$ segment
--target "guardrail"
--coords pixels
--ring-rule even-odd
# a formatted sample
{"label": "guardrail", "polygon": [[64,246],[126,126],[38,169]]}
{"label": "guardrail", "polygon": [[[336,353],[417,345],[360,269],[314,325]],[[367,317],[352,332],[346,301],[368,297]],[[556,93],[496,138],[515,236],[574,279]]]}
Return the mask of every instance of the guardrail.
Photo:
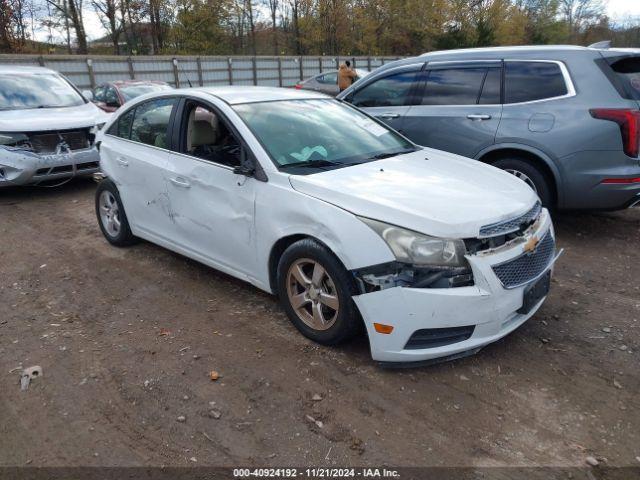
{"label": "guardrail", "polygon": [[291,56],[127,56],[57,55],[24,55],[2,54],[0,58],[0,64],[13,64],[43,66],[60,72],[79,88],[92,88],[99,84],[115,80],[134,79],[164,81],[176,87],[186,86],[190,83],[194,86],[235,85],[293,86],[297,82],[323,72],[336,70],[342,61],[351,60],[352,67],[370,71],[399,57]]}

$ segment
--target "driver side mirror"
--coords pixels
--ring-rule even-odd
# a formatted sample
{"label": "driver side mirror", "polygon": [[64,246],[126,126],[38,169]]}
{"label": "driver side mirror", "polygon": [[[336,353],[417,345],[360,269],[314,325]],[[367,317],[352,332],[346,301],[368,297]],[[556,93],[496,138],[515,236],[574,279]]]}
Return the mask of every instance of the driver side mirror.
{"label": "driver side mirror", "polygon": [[233,173],[236,174],[251,177],[255,174],[255,169],[254,162],[248,158],[245,148],[241,147],[240,152],[240,165],[233,168]]}

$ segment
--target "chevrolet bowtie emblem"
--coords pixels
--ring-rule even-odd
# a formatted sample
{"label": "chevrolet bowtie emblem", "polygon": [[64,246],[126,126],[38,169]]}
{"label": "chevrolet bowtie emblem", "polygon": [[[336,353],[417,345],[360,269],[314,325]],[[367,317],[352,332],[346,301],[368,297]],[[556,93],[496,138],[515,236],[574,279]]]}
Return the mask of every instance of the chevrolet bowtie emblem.
{"label": "chevrolet bowtie emblem", "polygon": [[532,253],[536,248],[540,240],[536,235],[530,237],[527,241],[524,246],[524,252],[527,253]]}

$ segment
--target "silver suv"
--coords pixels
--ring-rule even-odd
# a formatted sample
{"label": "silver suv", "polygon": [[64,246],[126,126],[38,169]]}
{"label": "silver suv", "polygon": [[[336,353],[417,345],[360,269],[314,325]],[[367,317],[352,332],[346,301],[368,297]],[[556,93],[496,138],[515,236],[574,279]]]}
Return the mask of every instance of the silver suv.
{"label": "silver suv", "polygon": [[504,47],[434,52],[386,64],[337,96],[385,122],[419,144],[474,158],[511,172],[529,184],[538,194],[545,205],[565,209],[620,209],[640,204],[640,50],[568,46],[541,46],[537,47]]}

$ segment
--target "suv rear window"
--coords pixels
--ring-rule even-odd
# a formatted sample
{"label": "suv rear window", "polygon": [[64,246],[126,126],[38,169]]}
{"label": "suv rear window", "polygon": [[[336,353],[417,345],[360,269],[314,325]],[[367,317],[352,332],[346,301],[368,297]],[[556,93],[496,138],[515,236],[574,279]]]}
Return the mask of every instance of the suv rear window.
{"label": "suv rear window", "polygon": [[509,61],[505,63],[505,103],[516,103],[547,99],[566,95],[568,91],[563,74],[558,64],[549,62],[539,62]]}
{"label": "suv rear window", "polygon": [[630,57],[619,60],[612,64],[611,67],[623,84],[624,84],[625,88],[634,100],[640,100],[640,56],[633,56],[635,57]]}

